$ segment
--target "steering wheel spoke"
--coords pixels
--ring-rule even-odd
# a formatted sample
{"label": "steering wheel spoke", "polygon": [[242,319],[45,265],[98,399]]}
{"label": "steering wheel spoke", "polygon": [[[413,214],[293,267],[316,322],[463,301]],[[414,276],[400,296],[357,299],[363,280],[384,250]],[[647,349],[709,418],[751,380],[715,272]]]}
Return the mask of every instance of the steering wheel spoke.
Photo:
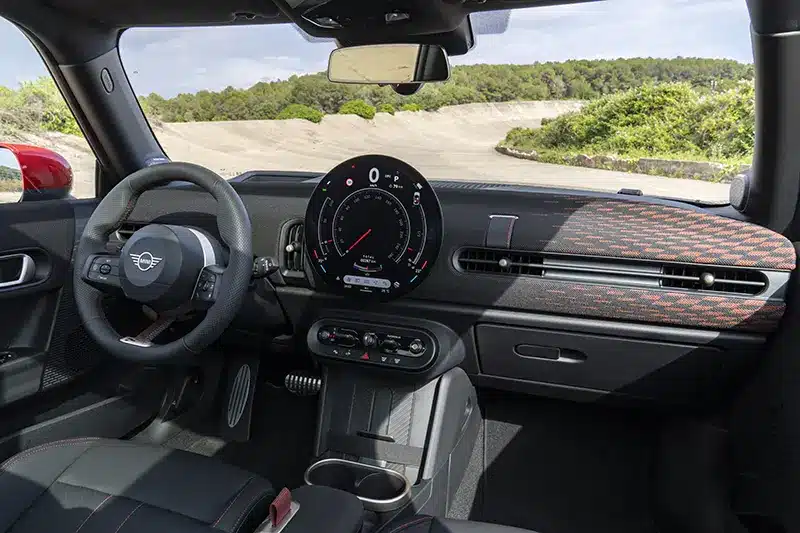
{"label": "steering wheel spoke", "polygon": [[168,329],[176,320],[176,316],[159,316],[153,323],[140,333],[134,337],[123,337],[118,340],[123,343],[143,348],[148,348],[154,345],[152,341],[159,335]]}
{"label": "steering wheel spoke", "polygon": [[81,278],[86,282],[96,288],[105,292],[117,292],[121,290],[120,279],[120,256],[101,254],[92,254],[86,260],[82,268]]}

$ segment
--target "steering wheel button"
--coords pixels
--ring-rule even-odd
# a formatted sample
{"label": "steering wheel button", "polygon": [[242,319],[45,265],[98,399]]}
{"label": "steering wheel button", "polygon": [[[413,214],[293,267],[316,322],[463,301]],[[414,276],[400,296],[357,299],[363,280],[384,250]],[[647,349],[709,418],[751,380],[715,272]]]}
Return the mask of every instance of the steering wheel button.
{"label": "steering wheel button", "polygon": [[112,269],[110,265],[108,264],[101,264],[98,269],[101,274],[106,275],[110,274]]}

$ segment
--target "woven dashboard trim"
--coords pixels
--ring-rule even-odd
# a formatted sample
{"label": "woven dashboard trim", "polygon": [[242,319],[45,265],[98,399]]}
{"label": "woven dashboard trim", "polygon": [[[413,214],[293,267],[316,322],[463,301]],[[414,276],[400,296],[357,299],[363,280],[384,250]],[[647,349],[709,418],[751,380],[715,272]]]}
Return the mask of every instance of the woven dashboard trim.
{"label": "woven dashboard trim", "polygon": [[[548,252],[609,257],[642,259],[761,268],[790,271],[796,267],[796,252],[791,242],[781,235],[757,225],[699,212],[663,205],[573,196],[561,196],[548,203],[547,217],[535,217],[547,221],[556,220],[560,222],[546,241],[538,243],[539,250]],[[525,217],[532,225],[540,221]],[[527,242],[525,248],[530,250],[532,243]]]}
{"label": "woven dashboard trim", "polygon": [[610,287],[598,285],[563,283],[537,280],[536,284],[541,284],[542,297],[535,304],[536,310],[563,314],[610,318],[640,322],[657,323],[715,329],[728,329],[755,332],[770,332],[775,330],[785,311],[785,303],[751,298],[731,297],[660,290],[659,291]]}

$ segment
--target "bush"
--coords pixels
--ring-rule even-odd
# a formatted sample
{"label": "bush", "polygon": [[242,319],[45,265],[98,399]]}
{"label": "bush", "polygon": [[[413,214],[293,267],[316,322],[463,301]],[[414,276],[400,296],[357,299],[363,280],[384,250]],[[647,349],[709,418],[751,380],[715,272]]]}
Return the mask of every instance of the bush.
{"label": "bush", "polygon": [[392,104],[386,103],[382,104],[380,104],[377,109],[377,112],[382,113],[387,113],[393,115],[395,114],[395,108]]}
{"label": "bush", "polygon": [[402,105],[400,109],[402,111],[407,111],[416,112],[421,111],[424,109],[418,104],[412,103],[409,103]]}
{"label": "bush", "polygon": [[338,114],[345,114],[356,115],[368,120],[374,118],[376,112],[376,108],[362,100],[352,100],[344,103],[339,109]]}
{"label": "bush", "polygon": [[5,123],[8,128],[20,131],[29,131],[44,130],[76,135],[80,135],[81,131],[52,78],[45,75],[33,81],[23,82],[17,90],[13,90],[3,87],[0,91],[0,123]]}
{"label": "bush", "polygon": [[283,109],[276,117],[278,120],[293,119],[301,119],[308,120],[315,123],[320,123],[325,114],[318,110],[303,104],[290,104]]}
{"label": "bush", "polygon": [[754,147],[754,90],[752,82],[742,82],[734,88],[721,93],[711,93],[697,90],[687,83],[676,83],[644,86],[594,100],[577,112],[568,113],[552,120],[543,120],[539,129],[515,128],[508,132],[503,144],[521,150],[529,151],[615,155],[634,157],[652,156],[669,158],[726,160],[746,158],[752,154]]}

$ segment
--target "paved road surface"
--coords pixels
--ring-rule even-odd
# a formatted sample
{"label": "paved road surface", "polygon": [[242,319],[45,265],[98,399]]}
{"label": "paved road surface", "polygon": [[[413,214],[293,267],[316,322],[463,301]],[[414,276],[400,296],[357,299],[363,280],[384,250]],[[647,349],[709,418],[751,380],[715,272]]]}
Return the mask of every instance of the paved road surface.
{"label": "paved road surface", "polygon": [[[575,102],[526,102],[528,103],[472,104],[444,108],[436,112],[400,112],[395,115],[379,114],[370,122],[355,116],[326,116],[319,125],[302,120],[192,123],[172,123],[156,129],[156,134],[165,150],[173,160],[190,161],[209,167],[227,178],[248,170],[295,170],[326,171],[339,162],[355,155],[377,153],[395,156],[410,163],[430,179],[467,180],[614,191],[624,188],[639,188],[647,194],[715,201],[727,201],[729,185],[539,163],[497,154],[493,148],[509,129],[516,126],[537,127],[543,117],[552,117],[577,107]],[[56,149],[72,163],[76,175],[74,193],[79,197],[92,195],[93,189],[93,157],[82,139],[61,135],[52,134],[27,141]]]}

